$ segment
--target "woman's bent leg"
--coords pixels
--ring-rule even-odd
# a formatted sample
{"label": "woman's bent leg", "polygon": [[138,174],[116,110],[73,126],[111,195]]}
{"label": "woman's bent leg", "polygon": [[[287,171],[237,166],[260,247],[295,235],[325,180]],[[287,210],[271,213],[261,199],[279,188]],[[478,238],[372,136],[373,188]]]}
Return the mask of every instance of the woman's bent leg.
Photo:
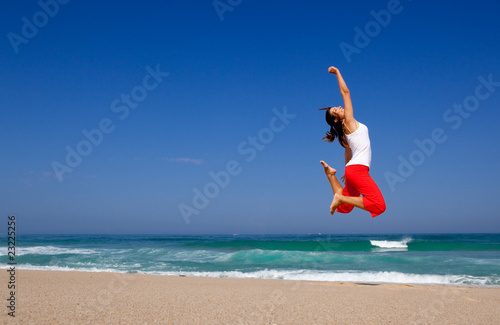
{"label": "woman's bent leg", "polygon": [[336,170],[328,165],[325,161],[320,161],[320,162],[323,166],[326,174],[331,186],[334,196],[332,203],[330,207],[330,213],[333,215],[335,211],[341,203],[336,198],[337,194],[341,194],[344,190],[342,186],[336,177]]}
{"label": "woman's bent leg", "polygon": [[347,177],[346,176],[346,181],[344,189],[342,193],[338,195],[337,196],[341,204],[337,207],[337,212],[344,213],[350,213],[353,209],[354,207],[355,206],[346,202],[341,202],[343,201],[339,198],[346,197],[359,197],[360,193],[356,190],[349,181]]}
{"label": "woman's bent leg", "polygon": [[357,207],[366,210],[366,209],[364,205],[364,199],[363,197],[359,197],[349,196],[339,195],[339,200],[342,204],[343,206],[344,204],[348,205],[352,207]]}
{"label": "woman's bent leg", "polygon": [[325,170],[325,174],[326,174],[332,188],[333,193],[342,193],[343,189],[342,185],[340,183],[336,177],[336,170],[328,165],[325,161],[321,161],[320,162],[323,166]]}
{"label": "woman's bent leg", "polygon": [[349,174],[355,176],[350,179],[351,184],[360,192],[363,197],[361,198],[357,198],[339,197],[339,200],[343,203],[351,204],[359,208],[369,211],[374,218],[385,211],[386,207],[384,199],[377,185],[368,173],[369,169],[367,166],[357,165],[353,165],[346,167],[346,176],[349,168]]}

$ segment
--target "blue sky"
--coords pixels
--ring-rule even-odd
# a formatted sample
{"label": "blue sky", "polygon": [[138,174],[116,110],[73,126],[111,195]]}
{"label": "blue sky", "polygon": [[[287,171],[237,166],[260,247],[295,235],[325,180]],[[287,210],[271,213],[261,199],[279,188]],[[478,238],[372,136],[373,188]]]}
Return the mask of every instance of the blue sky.
{"label": "blue sky", "polygon": [[[3,215],[16,214],[19,233],[110,233],[200,234],[207,233],[414,233],[427,232],[499,232],[499,159],[500,78],[498,2],[432,1],[234,1],[125,1],[118,4],[93,2],[44,0],[40,2],[12,1],[1,3],[0,67],[1,71],[0,104],[0,204]],[[332,64],[340,69],[350,89],[356,118],[369,127],[373,153],[371,174],[384,194],[388,208],[385,214],[372,219],[368,212],[356,209],[350,215],[328,214],[332,195],[319,161],[323,159],[343,173],[343,151],[340,145],[320,141],[328,127],[317,108],[343,104],[335,78],[326,71]],[[77,153],[68,162],[67,155],[72,149]],[[217,184],[210,175],[220,175]]]}

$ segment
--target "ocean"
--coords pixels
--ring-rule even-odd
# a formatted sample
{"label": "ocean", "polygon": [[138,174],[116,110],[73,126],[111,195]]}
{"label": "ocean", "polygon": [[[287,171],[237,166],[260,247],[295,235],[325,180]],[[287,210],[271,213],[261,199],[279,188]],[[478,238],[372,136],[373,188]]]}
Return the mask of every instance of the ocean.
{"label": "ocean", "polygon": [[[209,277],[253,278],[322,281],[426,284],[489,286],[500,286],[500,234],[440,234],[394,235],[235,235],[228,235],[53,235],[16,235],[16,269],[103,272],[114,272]],[[0,252],[1,268],[8,268],[7,243]]]}

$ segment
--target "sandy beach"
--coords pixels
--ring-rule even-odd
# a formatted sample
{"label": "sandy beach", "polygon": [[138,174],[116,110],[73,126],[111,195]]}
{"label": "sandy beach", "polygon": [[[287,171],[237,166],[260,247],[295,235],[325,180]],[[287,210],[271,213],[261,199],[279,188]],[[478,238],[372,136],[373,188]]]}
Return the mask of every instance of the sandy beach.
{"label": "sandy beach", "polygon": [[[16,270],[15,307],[15,317],[9,316],[5,300],[0,319],[1,324],[389,324],[500,324],[500,287],[478,287],[389,284],[325,282],[192,277],[110,273],[101,272],[47,271]],[[7,288],[9,273],[3,270],[1,280],[4,284],[3,299],[9,298],[10,294]]]}

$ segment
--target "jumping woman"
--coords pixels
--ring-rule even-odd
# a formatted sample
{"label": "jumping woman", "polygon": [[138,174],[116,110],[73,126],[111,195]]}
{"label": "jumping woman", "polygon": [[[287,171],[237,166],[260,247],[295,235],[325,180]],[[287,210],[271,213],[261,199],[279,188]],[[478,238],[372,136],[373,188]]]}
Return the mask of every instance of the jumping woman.
{"label": "jumping woman", "polygon": [[330,130],[323,139],[329,142],[333,142],[337,137],[341,146],[345,148],[345,176],[341,178],[345,183],[344,189],[336,177],[336,170],[328,165],[323,161],[320,162],[323,166],[333,191],[334,196],[333,201],[330,207],[330,213],[333,215],[335,211],[342,213],[349,213],[355,207],[369,211],[372,217],[376,217],[384,212],[386,208],[384,199],[378,187],[369,174],[369,170],[371,162],[371,149],[368,128],[363,124],[355,120],[353,113],[353,109],[349,90],[339,70],[334,67],[330,67],[328,72],[336,75],[344,103],[344,108],[340,107],[328,107],[321,110],[326,110],[326,121],[330,126]]}

